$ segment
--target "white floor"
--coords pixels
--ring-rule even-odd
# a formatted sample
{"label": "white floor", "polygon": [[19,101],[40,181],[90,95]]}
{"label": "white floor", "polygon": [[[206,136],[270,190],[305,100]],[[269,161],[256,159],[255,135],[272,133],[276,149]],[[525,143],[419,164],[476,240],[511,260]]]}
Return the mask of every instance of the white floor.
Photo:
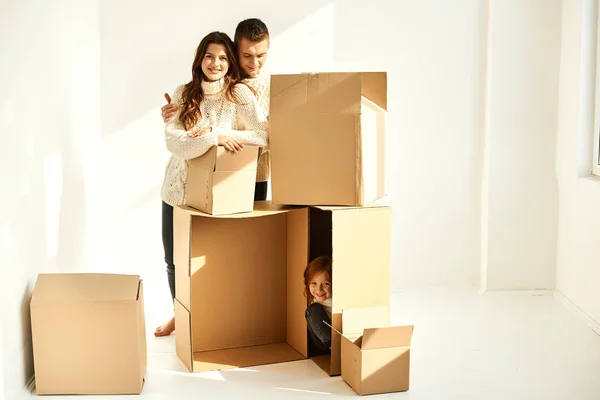
{"label": "white floor", "polygon": [[[459,399],[600,400],[600,337],[551,295],[541,295],[528,292],[504,292],[479,295],[475,291],[423,290],[392,294],[392,324],[415,324],[411,358],[411,388],[408,392],[374,396],[383,399]],[[340,377],[329,377],[309,360],[211,373],[189,374],[175,354],[174,336],[154,339],[152,332],[169,314],[167,307],[158,308],[168,297],[164,280],[146,279],[146,292],[148,339],[148,366],[146,383],[141,396],[118,396],[119,399],[139,398],[150,399],[279,399],[284,397],[299,399],[334,399],[357,396]],[[114,399],[114,396],[86,396],[85,399]],[[49,399],[73,399],[73,396],[42,396]],[[151,283],[162,289],[151,290]],[[39,397],[32,394],[31,399]]]}

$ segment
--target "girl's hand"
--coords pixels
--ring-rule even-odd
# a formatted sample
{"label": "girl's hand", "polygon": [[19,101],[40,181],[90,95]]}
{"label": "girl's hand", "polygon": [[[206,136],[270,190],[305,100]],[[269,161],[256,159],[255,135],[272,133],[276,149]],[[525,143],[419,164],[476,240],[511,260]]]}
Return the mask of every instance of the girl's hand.
{"label": "girl's hand", "polygon": [[226,150],[237,153],[240,151],[242,151],[243,147],[242,143],[241,143],[235,139],[227,136],[219,135],[218,138],[218,144],[219,146],[223,146]]}
{"label": "girl's hand", "polygon": [[204,135],[208,133],[212,132],[212,127],[207,127],[209,128],[202,128],[196,131],[195,131],[188,133],[188,136],[192,138],[196,138],[195,137]]}

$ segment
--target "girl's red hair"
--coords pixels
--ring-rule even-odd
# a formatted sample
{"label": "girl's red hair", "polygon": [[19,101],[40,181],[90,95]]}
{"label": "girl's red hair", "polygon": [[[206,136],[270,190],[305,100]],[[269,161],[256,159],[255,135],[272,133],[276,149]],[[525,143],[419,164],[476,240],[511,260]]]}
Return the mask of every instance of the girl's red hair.
{"label": "girl's red hair", "polygon": [[312,303],[313,297],[310,292],[310,283],[314,277],[316,275],[322,272],[325,272],[328,279],[331,283],[332,277],[332,262],[330,256],[319,256],[311,261],[306,267],[304,273],[304,282],[305,286],[304,295],[307,300],[307,308]]}

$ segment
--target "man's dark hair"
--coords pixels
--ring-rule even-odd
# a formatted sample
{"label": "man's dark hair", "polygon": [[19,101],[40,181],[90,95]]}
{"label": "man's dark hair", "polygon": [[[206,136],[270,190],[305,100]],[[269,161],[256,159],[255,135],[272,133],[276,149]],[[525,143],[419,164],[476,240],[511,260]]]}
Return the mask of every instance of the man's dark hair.
{"label": "man's dark hair", "polygon": [[237,25],[234,37],[234,41],[237,46],[243,37],[246,39],[253,42],[260,42],[266,39],[269,39],[269,32],[267,27],[264,22],[257,18],[250,18],[242,21]]}

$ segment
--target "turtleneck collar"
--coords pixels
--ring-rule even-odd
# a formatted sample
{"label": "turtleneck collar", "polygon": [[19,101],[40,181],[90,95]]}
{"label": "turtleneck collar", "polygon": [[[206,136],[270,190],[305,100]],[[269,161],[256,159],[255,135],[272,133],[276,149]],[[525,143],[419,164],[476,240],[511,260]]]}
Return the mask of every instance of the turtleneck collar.
{"label": "turtleneck collar", "polygon": [[202,89],[205,94],[216,94],[222,91],[224,87],[224,78],[222,78],[216,81],[210,81],[202,80],[201,85]]}

